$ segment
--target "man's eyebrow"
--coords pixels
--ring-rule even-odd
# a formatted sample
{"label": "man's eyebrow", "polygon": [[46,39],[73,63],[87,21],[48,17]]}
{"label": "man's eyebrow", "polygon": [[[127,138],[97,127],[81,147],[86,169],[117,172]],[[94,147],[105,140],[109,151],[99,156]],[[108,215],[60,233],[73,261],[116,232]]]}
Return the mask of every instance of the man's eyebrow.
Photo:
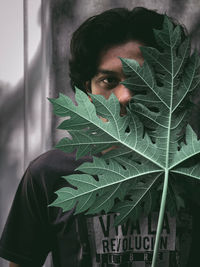
{"label": "man's eyebrow", "polygon": [[115,75],[118,75],[118,73],[114,71],[103,69],[98,69],[96,75],[101,74]]}

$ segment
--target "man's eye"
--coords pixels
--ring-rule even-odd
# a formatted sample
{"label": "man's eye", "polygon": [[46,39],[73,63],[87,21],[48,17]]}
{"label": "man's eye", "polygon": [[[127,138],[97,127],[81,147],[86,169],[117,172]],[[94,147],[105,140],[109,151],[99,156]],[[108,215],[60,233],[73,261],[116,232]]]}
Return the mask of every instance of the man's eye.
{"label": "man's eye", "polygon": [[112,88],[116,86],[117,86],[119,82],[118,79],[110,77],[106,78],[101,81],[105,84],[107,84],[105,85]]}

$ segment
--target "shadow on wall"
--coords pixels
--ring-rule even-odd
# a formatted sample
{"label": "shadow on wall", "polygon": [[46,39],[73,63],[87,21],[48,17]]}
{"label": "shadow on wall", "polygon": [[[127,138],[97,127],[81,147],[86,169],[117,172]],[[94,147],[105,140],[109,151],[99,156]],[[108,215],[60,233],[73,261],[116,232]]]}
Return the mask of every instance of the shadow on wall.
{"label": "shadow on wall", "polygon": [[[1,138],[0,142],[1,152],[0,156],[1,184],[0,192],[1,199],[0,203],[1,206],[0,211],[5,210],[5,205],[9,203],[7,197],[11,195],[5,192],[15,189],[18,182],[16,174],[22,173],[23,163],[23,123],[24,119],[23,108],[24,103],[23,84],[22,79],[17,85],[9,90],[9,93],[6,93],[6,87],[1,83],[0,85],[2,93],[2,97],[0,111],[2,115],[0,119]],[[41,72],[40,65],[41,51],[40,46],[30,66],[29,95],[32,100],[28,112],[32,120],[34,121],[34,111],[33,106],[34,100],[34,96],[37,92],[38,85],[41,78]]]}
{"label": "shadow on wall", "polygon": [[[2,81],[0,81],[0,91],[1,95],[0,104],[0,115],[1,113],[0,122],[1,135],[0,144],[1,150],[0,157],[0,174],[1,172],[0,181],[0,236],[2,231],[13,199],[20,179],[23,173],[23,156],[24,142],[23,138],[24,130],[24,86],[22,78],[17,85],[12,87],[8,84],[6,84]],[[38,119],[35,102],[41,85],[41,72],[42,45],[41,42],[38,46],[37,51],[28,68],[29,76],[28,86],[29,103],[30,103],[27,116],[31,125],[35,124]],[[51,72],[49,94],[52,90],[52,97],[56,96],[57,92],[55,88],[57,88],[54,80],[62,79],[63,84],[65,85],[63,89],[66,93],[66,84],[68,83],[67,66],[68,57],[67,59],[66,49],[64,49],[65,54],[64,59],[62,56],[63,63],[60,67],[55,60],[51,67]],[[73,11],[75,1],[64,1],[61,2],[55,1],[62,10],[64,2],[66,6],[65,15],[67,19],[67,24],[70,19],[70,15]],[[63,28],[62,22],[60,16],[54,14],[54,25],[58,25],[56,30],[60,33],[59,29]],[[54,136],[56,125],[56,118],[52,124],[52,130],[50,134]],[[36,151],[39,151],[40,148],[37,140],[35,140]],[[53,60],[57,57],[57,52],[54,50]],[[0,267],[4,264],[2,259],[0,259]],[[47,43],[48,39],[43,42]],[[67,8],[71,5],[71,9]]]}

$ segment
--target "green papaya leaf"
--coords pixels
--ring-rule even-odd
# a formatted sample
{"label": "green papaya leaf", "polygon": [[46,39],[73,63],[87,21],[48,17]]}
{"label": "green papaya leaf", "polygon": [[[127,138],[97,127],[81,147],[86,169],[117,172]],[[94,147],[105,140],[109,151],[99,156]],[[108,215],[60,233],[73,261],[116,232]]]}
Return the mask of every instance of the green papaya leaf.
{"label": "green papaya leaf", "polygon": [[146,198],[145,203],[144,201],[145,207],[148,211],[147,213],[149,213],[151,209],[152,204],[151,206],[152,198],[154,197],[151,193],[152,188],[156,182],[160,175],[159,173],[157,176],[149,176],[147,182],[145,183],[141,183],[134,185],[134,187],[129,191],[131,202],[130,200],[126,200],[122,202],[117,203],[112,210],[112,211],[120,213],[119,214],[115,220],[115,224],[118,225],[118,224],[122,224],[129,218],[132,220],[137,220],[141,213],[142,213],[142,209],[140,204],[144,198]]}
{"label": "green papaya leaf", "polygon": [[[146,162],[145,164],[140,164],[133,161],[127,160],[123,162],[123,166],[119,165],[117,161],[111,159],[107,162],[103,159],[94,157],[93,163],[88,162],[81,165],[77,170],[88,174],[85,174],[81,175],[79,174],[63,177],[75,187],[79,188],[76,190],[69,188],[60,189],[57,193],[59,197],[55,201],[53,204],[55,206],[62,206],[63,210],[68,210],[73,208],[76,204],[78,200],[78,204],[75,210],[79,213],[88,210],[87,214],[93,214],[105,210],[106,212],[110,211],[114,204],[115,197],[121,200],[123,200],[127,192],[132,188],[134,189],[134,183],[126,183],[133,179],[136,179],[138,176],[154,174],[160,172],[160,169],[155,170],[155,166],[150,162]],[[88,175],[98,175],[99,181],[96,181],[93,177]],[[98,193],[98,198],[95,197]]]}
{"label": "green papaya leaf", "polygon": [[[192,106],[191,97],[200,84],[200,59],[196,52],[190,55],[190,41],[187,37],[183,40],[180,26],[175,26],[166,15],[162,30],[155,30],[155,37],[161,50],[144,46],[140,48],[144,58],[144,63],[141,67],[136,60],[121,58],[124,74],[128,77],[122,84],[134,92],[125,116],[120,116],[120,105],[118,100],[113,94],[107,99],[99,95],[90,95],[92,103],[87,95],[76,88],[76,105],[68,97],[61,94],[58,99],[50,99],[54,107],[55,114],[62,117],[67,117],[58,128],[69,131],[71,138],[64,138],[56,146],[66,152],[76,151],[77,158],[89,154],[94,155],[110,147],[116,148],[98,158],[93,156],[93,163],[84,163],[77,169],[84,174],[75,174],[64,178],[77,189],[63,188],[56,192],[58,197],[51,205],[60,207],[64,210],[71,210],[76,204],[76,214],[82,212],[93,214],[101,212],[117,212],[115,224],[124,223],[128,218],[133,220],[143,212],[147,213],[151,211],[154,196],[152,192],[157,189],[154,193],[162,191],[156,239],[152,266],[155,266],[167,197],[169,201],[167,206],[173,214],[183,203],[176,190],[169,186],[172,177],[177,174],[187,176],[188,179],[200,179],[200,163],[192,163],[192,158],[200,153],[200,142],[192,128],[187,124]],[[184,166],[184,163],[189,161],[190,165]],[[175,201],[175,205],[168,205]],[[147,175],[149,179],[144,179]]]}

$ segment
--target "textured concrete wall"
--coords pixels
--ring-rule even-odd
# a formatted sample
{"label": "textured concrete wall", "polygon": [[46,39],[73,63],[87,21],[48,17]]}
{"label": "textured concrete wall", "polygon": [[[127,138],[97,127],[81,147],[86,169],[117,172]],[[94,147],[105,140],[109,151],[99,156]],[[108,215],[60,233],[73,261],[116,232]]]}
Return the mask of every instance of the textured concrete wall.
{"label": "textured concrete wall", "polygon": [[[160,12],[165,12],[179,21],[186,26],[193,42],[193,47],[199,50],[200,46],[200,9],[199,0],[135,0],[49,0],[37,1],[37,11],[33,13],[33,5],[36,1],[30,0],[26,0],[29,10],[28,14],[29,22],[34,21],[40,26],[38,30],[41,35],[37,42],[36,49],[31,46],[29,41],[28,50],[31,54],[34,50],[34,54],[27,59],[29,64],[26,70],[28,74],[28,83],[27,87],[28,95],[26,106],[28,106],[28,112],[26,118],[28,141],[26,144],[27,157],[26,162],[31,160],[44,150],[48,149],[53,146],[60,136],[59,130],[55,130],[57,123],[57,119],[51,113],[46,97],[50,97],[57,96],[58,92],[63,92],[69,95],[72,95],[69,83],[68,74],[69,45],[72,33],[84,20],[90,16],[97,14],[107,9],[117,7],[127,7],[131,9],[136,6],[142,6],[156,10]],[[0,234],[4,224],[19,181],[23,172],[24,154],[24,110],[23,108],[25,100],[23,91],[24,85],[24,80],[21,76],[15,85],[11,85],[9,80],[2,79],[0,74],[0,91],[1,95],[0,106],[0,112],[1,116],[0,120],[1,134],[0,145],[1,149],[0,162]],[[31,25],[30,23],[28,29],[29,38],[35,39]],[[0,29],[3,29],[8,21],[3,20],[2,16],[0,16]],[[7,267],[8,263],[0,259],[0,267]],[[0,4],[0,9],[3,10],[4,5],[2,0]],[[12,13],[15,9],[15,6],[11,4]],[[18,0],[17,4],[22,3],[22,0]],[[50,267],[49,262],[45,266]],[[10,20],[13,18],[8,16]],[[1,64],[5,64],[1,60]]]}

